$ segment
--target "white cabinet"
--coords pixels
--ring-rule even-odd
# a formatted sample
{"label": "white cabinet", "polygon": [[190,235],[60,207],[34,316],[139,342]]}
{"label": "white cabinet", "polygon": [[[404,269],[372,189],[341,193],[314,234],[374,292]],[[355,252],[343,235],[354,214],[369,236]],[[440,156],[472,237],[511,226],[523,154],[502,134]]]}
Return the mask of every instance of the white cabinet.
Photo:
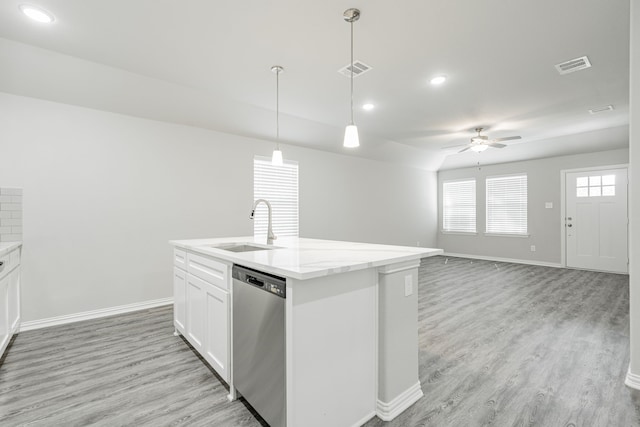
{"label": "white cabinet", "polygon": [[6,349],[13,335],[18,332],[20,324],[20,246],[11,252],[0,256],[0,358]]}
{"label": "white cabinet", "polygon": [[231,265],[210,257],[175,248],[174,253],[174,324],[177,332],[181,333],[226,382],[230,381],[230,369],[229,364],[231,348],[230,319],[230,273]]}
{"label": "white cabinet", "polygon": [[177,331],[184,335],[186,331],[186,271],[179,269],[181,268],[174,267],[173,289],[174,301],[174,324]]}
{"label": "white cabinet", "polygon": [[20,279],[20,272],[18,267],[8,274],[8,323],[9,331],[13,334],[18,333],[20,318],[20,291],[19,287]]}
{"label": "white cabinet", "polygon": [[230,335],[228,329],[228,318],[229,312],[228,297],[229,293],[211,284],[206,284],[205,289],[205,328],[204,357],[215,370],[228,382],[229,374],[228,362],[229,352],[229,341]]}
{"label": "white cabinet", "polygon": [[8,344],[11,337],[9,326],[8,309],[9,305],[8,290],[8,277],[3,277],[5,278],[0,279],[0,347],[1,351],[0,355],[3,354]]}
{"label": "white cabinet", "polygon": [[186,300],[186,326],[187,338],[194,348],[201,354],[205,335],[205,292],[206,282],[190,274],[187,274],[186,287],[187,285]]}

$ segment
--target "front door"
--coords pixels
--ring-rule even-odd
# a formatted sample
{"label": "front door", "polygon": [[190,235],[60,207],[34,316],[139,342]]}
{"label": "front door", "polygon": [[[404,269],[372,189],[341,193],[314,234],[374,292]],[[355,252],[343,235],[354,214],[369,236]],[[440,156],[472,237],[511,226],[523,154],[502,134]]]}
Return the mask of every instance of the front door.
{"label": "front door", "polygon": [[565,222],[566,244],[566,261],[567,267],[622,273],[628,273],[628,255],[627,170],[627,168],[605,170],[596,170],[566,173],[566,215]]}

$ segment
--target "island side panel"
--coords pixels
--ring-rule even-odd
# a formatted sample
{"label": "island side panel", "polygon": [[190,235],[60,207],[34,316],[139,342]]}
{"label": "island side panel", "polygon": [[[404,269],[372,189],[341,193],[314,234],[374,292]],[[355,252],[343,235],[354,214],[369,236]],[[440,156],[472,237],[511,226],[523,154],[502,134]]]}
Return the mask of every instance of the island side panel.
{"label": "island side panel", "polygon": [[287,427],[337,426],[342,427],[359,426],[375,415],[376,400],[377,320],[377,272],[374,268],[305,280],[287,280]]}
{"label": "island side panel", "polygon": [[379,269],[379,361],[377,416],[385,421],[390,421],[423,396],[419,379],[418,316],[418,270],[420,260],[388,265]]}

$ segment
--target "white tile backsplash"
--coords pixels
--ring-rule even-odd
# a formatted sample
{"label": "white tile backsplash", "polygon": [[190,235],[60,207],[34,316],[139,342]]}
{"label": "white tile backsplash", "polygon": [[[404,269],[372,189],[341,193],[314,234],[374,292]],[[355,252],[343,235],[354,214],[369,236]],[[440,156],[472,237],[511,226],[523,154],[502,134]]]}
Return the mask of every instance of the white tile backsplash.
{"label": "white tile backsplash", "polygon": [[22,241],[22,233],[23,229],[22,224],[22,189],[1,187],[0,190],[0,242]]}
{"label": "white tile backsplash", "polygon": [[21,196],[22,194],[22,189],[18,188],[0,188],[0,195],[14,195]]}
{"label": "white tile backsplash", "polygon": [[22,219],[2,218],[0,218],[0,227],[9,226],[22,226]]}
{"label": "white tile backsplash", "polygon": [[21,211],[22,209],[22,204],[20,203],[0,203],[0,210],[13,211]]}

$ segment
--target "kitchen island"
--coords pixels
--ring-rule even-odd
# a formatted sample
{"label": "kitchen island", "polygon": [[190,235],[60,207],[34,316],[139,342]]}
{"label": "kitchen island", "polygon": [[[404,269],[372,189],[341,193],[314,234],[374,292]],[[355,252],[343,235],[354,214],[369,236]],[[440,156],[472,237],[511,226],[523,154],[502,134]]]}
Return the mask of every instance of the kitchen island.
{"label": "kitchen island", "polygon": [[443,253],[440,249],[419,248],[298,238],[280,238],[270,245],[252,236],[174,241],[174,322],[177,333],[181,333],[230,386],[230,399],[235,398],[233,367],[232,316],[233,298],[230,272],[234,264],[286,278],[285,320],[286,422],[287,427],[308,426],[360,426],[375,415],[389,421],[417,401],[422,395],[418,372],[417,290],[419,259]]}

